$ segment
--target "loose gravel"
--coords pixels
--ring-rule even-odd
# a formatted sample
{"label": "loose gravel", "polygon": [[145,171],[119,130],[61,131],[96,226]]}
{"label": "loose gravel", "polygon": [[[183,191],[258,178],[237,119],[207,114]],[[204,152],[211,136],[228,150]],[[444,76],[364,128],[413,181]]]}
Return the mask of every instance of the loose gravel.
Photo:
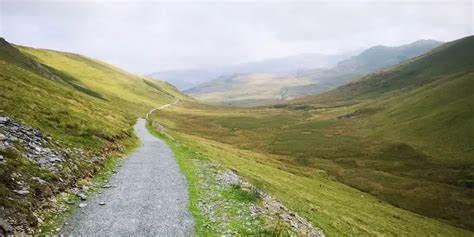
{"label": "loose gravel", "polygon": [[[187,185],[172,153],[166,143],[151,135],[145,127],[146,121],[140,118],[134,128],[136,134],[141,142],[140,147],[127,158],[121,161],[121,166],[109,181],[110,188],[103,189],[102,193],[93,195],[82,203],[90,204],[75,211],[66,221],[67,225],[62,225],[61,234],[77,236],[193,236],[193,220],[187,209],[188,203]],[[102,203],[107,205],[99,205]]]}

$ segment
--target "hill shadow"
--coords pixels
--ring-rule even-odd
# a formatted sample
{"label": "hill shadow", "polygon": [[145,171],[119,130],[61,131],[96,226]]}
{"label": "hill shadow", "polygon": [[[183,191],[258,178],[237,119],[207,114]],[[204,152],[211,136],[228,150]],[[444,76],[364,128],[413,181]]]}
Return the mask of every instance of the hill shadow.
{"label": "hill shadow", "polygon": [[40,64],[47,69],[49,73],[53,76],[53,79],[58,79],[62,82],[72,87],[76,90],[82,93],[102,100],[107,101],[109,100],[103,97],[103,95],[97,92],[84,87],[78,84],[78,80],[72,76],[56,69],[43,64]]}

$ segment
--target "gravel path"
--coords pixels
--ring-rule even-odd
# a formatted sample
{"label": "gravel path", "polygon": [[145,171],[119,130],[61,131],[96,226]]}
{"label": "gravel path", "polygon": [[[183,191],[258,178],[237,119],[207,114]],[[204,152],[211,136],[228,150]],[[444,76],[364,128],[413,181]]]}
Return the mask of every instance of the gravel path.
{"label": "gravel path", "polygon": [[62,227],[61,234],[79,236],[193,236],[193,220],[187,210],[188,200],[187,185],[171,151],[166,143],[151,135],[145,127],[145,119],[139,119],[134,129],[141,142],[140,147],[127,158],[120,161],[121,167],[108,183],[113,187],[102,190],[102,194],[92,195],[86,202],[88,206],[78,209],[66,220],[67,224]]}

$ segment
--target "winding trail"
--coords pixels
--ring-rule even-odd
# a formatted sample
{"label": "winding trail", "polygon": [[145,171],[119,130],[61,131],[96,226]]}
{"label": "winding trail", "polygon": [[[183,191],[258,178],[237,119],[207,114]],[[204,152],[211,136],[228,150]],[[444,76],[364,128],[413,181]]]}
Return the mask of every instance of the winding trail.
{"label": "winding trail", "polygon": [[[117,169],[117,173],[110,178],[109,183],[112,187],[102,190],[101,194],[97,193],[92,195],[86,202],[88,206],[76,210],[66,221],[67,225],[63,225],[60,234],[78,236],[193,236],[193,220],[187,209],[188,201],[187,184],[181,172],[171,151],[165,142],[160,140],[149,133],[145,126],[147,120],[140,118],[134,126],[134,130],[141,142],[140,147],[126,158],[120,161],[121,167]],[[180,101],[176,101],[157,109],[165,108]],[[100,205],[100,202],[105,202],[105,205]],[[148,112],[147,116],[155,110]]]}

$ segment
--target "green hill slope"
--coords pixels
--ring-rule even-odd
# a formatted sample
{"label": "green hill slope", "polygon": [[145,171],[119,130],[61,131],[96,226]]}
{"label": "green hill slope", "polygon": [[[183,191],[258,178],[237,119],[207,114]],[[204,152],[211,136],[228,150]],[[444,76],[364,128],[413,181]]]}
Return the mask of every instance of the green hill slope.
{"label": "green hill slope", "polygon": [[[395,67],[372,74],[323,94],[294,101],[298,106],[332,107],[336,106],[338,112],[332,115],[335,119],[342,119],[345,125],[340,125],[342,129],[351,129],[350,135],[379,139],[388,142],[409,145],[404,148],[399,147],[388,152],[399,153],[398,157],[411,156],[403,151],[412,149],[426,156],[427,160],[415,160],[402,171],[396,171],[420,180],[441,182],[441,185],[425,184],[424,188],[417,187],[418,193],[406,194],[420,197],[425,196],[424,202],[439,203],[424,208],[416,207],[415,202],[401,205],[436,217],[453,219],[465,226],[473,229],[472,218],[464,218],[458,215],[467,209],[466,216],[472,216],[473,200],[465,197],[472,195],[474,162],[474,100],[474,54],[474,37],[470,36],[446,44],[426,54]],[[388,166],[382,169],[392,173],[399,168],[391,167],[389,160],[376,166]],[[464,210],[453,208],[445,208],[455,203],[466,205]],[[363,189],[378,192],[376,187],[366,187]],[[365,185],[353,183],[353,185],[361,187]]]}
{"label": "green hill slope", "polygon": [[295,103],[310,104],[360,103],[359,107],[362,112],[366,107],[376,111],[366,116],[366,123],[373,125],[375,133],[385,137],[390,136],[399,141],[408,140],[426,147],[437,147],[440,152],[456,154],[467,152],[473,155],[474,143],[472,139],[474,132],[474,95],[472,91],[474,79],[474,36],[464,38],[450,42],[422,56],[397,66],[365,77],[329,92],[295,101]]}
{"label": "green hill slope", "polygon": [[[48,199],[63,191],[82,178],[90,176],[103,167],[105,158],[137,143],[131,129],[138,116],[142,116],[150,109],[173,101],[177,98],[186,99],[169,84],[136,76],[102,62],[75,54],[12,45],[0,38],[0,116],[6,116],[24,126],[38,129],[44,138],[48,138],[50,142],[42,148],[37,148],[39,152],[53,150],[59,153],[68,154],[57,170],[47,168],[30,157],[26,145],[37,147],[32,143],[23,143],[16,138],[11,137],[11,132],[19,128],[0,129],[0,153],[1,157],[0,168],[0,206],[5,207],[5,212],[10,221],[27,228],[39,225],[35,216],[41,211]],[[14,190],[29,188],[29,194],[20,194]],[[41,139],[30,136],[28,140],[35,138],[37,143]],[[52,157],[47,157],[40,162],[46,162]],[[82,152],[70,153],[67,149]]]}

